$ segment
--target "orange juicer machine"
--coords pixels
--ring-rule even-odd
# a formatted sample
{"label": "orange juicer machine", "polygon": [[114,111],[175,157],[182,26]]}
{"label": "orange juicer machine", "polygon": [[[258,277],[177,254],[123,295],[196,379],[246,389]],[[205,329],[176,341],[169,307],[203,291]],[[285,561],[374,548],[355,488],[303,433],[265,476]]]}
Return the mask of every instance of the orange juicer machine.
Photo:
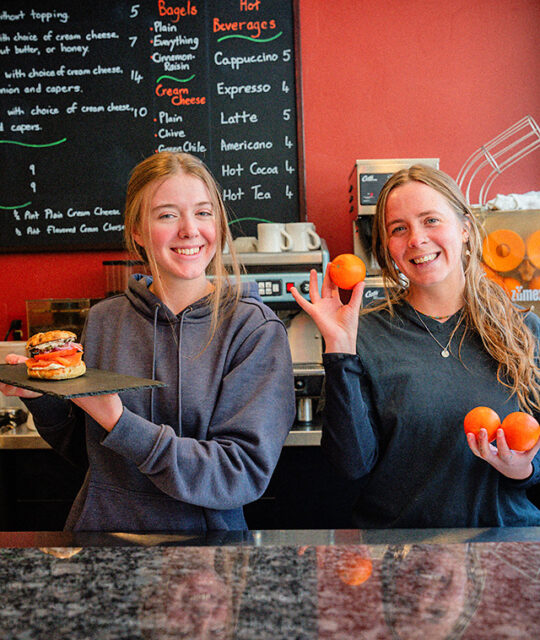
{"label": "orange juicer machine", "polygon": [[530,308],[540,316],[540,209],[511,209],[505,210],[489,209],[488,194],[495,179],[508,168],[540,147],[540,128],[531,116],[526,116],[475,151],[464,164],[457,177],[457,183],[462,188],[468,203],[470,203],[473,183],[482,180],[477,194],[479,205],[471,205],[474,214],[481,224],[484,234],[482,252],[486,273],[506,290],[511,299],[522,306]]}

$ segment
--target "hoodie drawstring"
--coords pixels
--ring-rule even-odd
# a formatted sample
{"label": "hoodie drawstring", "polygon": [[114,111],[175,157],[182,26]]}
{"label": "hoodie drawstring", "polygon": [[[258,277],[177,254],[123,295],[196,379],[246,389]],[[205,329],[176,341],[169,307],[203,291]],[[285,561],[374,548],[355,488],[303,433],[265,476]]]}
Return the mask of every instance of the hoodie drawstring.
{"label": "hoodie drawstring", "polygon": [[[180,437],[182,434],[182,426],[181,422],[182,408],[181,381],[181,373],[182,369],[181,362],[181,357],[183,326],[185,315],[187,312],[191,311],[191,307],[187,307],[181,314],[177,345],[178,345],[177,352],[178,384],[177,392],[178,402],[178,408],[177,421]],[[157,350],[156,346],[157,340],[157,327],[158,313],[161,305],[157,303],[154,306],[153,331],[152,375],[152,380],[155,380],[156,372]],[[150,401],[150,421],[154,423],[154,394],[155,388],[152,387]],[[176,331],[172,325],[171,325],[172,332]]]}
{"label": "hoodie drawstring", "polygon": [[[156,365],[156,350],[157,328],[157,319],[159,310],[161,306],[160,304],[155,304],[154,308],[153,331],[153,343],[152,366],[152,375],[151,379],[155,381]],[[150,420],[153,424],[154,420],[154,390],[153,386],[151,390],[150,405]]]}
{"label": "hoodie drawstring", "polygon": [[179,436],[182,436],[182,422],[181,418],[182,414],[182,405],[181,382],[181,373],[182,369],[181,360],[181,350],[182,340],[183,330],[182,332],[185,314],[191,310],[191,307],[187,307],[181,314],[179,331],[178,340],[178,350],[177,354],[178,366],[178,387],[177,391],[178,395],[178,413],[177,420],[179,432]]}

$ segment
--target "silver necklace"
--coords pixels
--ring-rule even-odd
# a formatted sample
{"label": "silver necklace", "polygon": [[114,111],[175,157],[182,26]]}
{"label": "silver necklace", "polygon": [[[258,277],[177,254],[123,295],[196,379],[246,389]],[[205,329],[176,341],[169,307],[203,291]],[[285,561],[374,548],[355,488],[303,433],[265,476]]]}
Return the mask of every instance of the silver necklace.
{"label": "silver necklace", "polygon": [[453,338],[463,318],[463,310],[456,325],[451,334],[446,346],[445,346],[436,338],[422,319],[417,311],[413,306],[413,309],[418,318],[428,333],[435,342],[440,346],[442,350],[440,354],[443,358],[448,358],[451,354],[450,349],[450,345]]}

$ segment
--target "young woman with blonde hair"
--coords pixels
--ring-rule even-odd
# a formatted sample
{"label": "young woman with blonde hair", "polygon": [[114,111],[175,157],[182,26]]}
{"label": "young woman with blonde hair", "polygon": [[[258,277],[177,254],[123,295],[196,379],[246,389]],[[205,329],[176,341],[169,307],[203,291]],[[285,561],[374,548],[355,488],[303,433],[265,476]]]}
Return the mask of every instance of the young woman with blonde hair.
{"label": "young woman with blonde hair", "polygon": [[313,274],[309,302],[292,292],[299,305],[314,318],[325,340],[326,401],[322,446],[334,464],[350,478],[361,479],[353,515],[357,526],[364,528],[466,527],[540,525],[540,511],[527,498],[526,490],[540,481],[539,441],[529,452],[509,450],[501,429],[497,432],[496,446],[489,443],[484,428],[478,438],[464,435],[463,418],[474,406],[490,406],[502,417],[522,409],[540,418],[538,353],[540,321],[534,314],[514,307],[501,288],[486,277],[481,265],[480,233],[457,185],[443,172],[419,165],[395,173],[381,190],[374,219],[373,248],[387,286],[386,301],[360,312],[363,282],[356,286],[347,305],[341,303],[338,290],[326,275],[320,294]]}
{"label": "young woman with blonde hair", "polygon": [[86,366],[165,381],[166,387],[79,398],[67,401],[1,385],[1,392],[22,396],[32,414],[39,433],[66,457],[81,457],[81,438],[86,426],[86,448],[89,464],[85,482],[72,508],[65,528],[77,530],[187,530],[191,531],[246,529],[242,506],[257,499],[266,488],[294,418],[295,406],[291,357],[285,327],[259,297],[256,285],[241,287],[235,255],[231,253],[236,279],[228,276],[221,256],[229,234],[225,210],[217,185],[203,162],[187,154],[161,152],[141,162],[133,171],[127,190],[125,231],[128,248],[148,263],[152,276],[133,275],[124,294],[105,299],[91,308],[82,338]]}

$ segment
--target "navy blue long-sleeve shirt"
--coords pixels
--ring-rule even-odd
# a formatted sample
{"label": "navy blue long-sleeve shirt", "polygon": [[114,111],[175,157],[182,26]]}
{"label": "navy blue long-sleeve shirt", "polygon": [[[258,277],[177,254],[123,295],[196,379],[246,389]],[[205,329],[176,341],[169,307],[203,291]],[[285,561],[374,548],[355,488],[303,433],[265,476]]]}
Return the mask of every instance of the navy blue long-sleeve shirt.
{"label": "navy blue long-sleeve shirt", "polygon": [[[353,514],[355,523],[360,528],[494,527],[540,525],[540,512],[527,498],[526,489],[540,482],[540,454],[533,460],[533,475],[524,481],[511,480],[474,455],[468,446],[462,421],[469,410],[480,405],[492,407],[502,419],[511,412],[520,410],[516,397],[497,381],[497,364],[485,351],[477,334],[469,331],[461,348],[461,362],[457,356],[464,323],[459,326],[452,340],[450,357],[442,358],[440,347],[423,325],[409,304],[396,305],[393,318],[386,310],[369,313],[360,317],[356,355],[325,353],[326,393],[322,447],[334,465],[350,479],[362,478]],[[425,315],[421,318],[444,347],[459,319],[459,312],[443,324]],[[540,336],[540,319],[531,313],[525,320],[538,340]]]}

